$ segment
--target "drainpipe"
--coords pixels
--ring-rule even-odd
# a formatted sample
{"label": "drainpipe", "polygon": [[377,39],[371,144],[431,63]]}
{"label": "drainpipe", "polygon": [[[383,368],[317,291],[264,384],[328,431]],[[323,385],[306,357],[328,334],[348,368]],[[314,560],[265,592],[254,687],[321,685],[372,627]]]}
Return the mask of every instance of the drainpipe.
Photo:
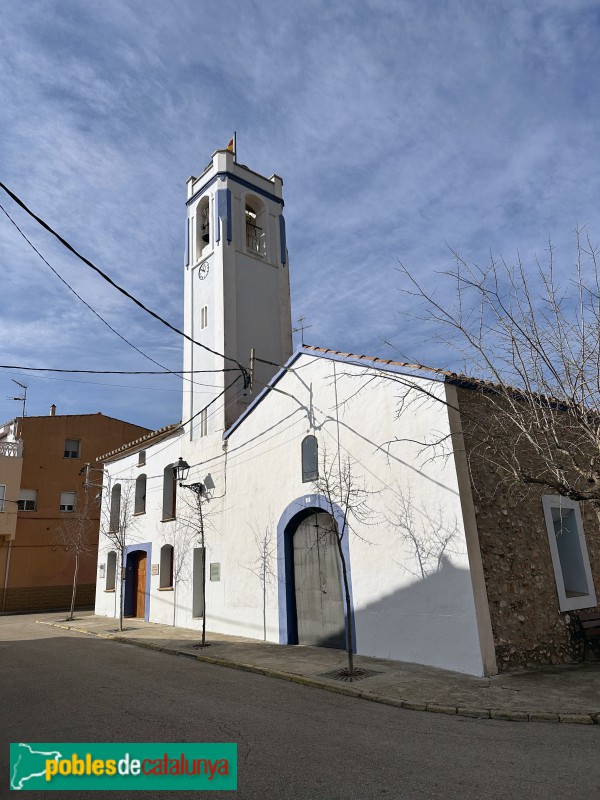
{"label": "drainpipe", "polygon": [[3,594],[2,609],[3,613],[5,610],[7,590],[9,575],[11,557],[12,545],[12,539],[9,544],[7,559],[5,570],[5,576]]}

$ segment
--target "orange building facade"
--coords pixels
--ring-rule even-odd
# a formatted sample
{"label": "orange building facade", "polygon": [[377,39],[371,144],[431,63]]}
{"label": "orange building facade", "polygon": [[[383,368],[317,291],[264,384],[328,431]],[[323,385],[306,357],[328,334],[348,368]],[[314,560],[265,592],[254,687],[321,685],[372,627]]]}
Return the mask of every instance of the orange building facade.
{"label": "orange building facade", "polygon": [[[73,524],[86,506],[85,539],[88,551],[81,557],[77,581],[77,607],[93,606],[95,587],[98,536],[100,520],[99,486],[102,482],[102,472],[96,460],[99,456],[148,433],[148,429],[100,414],[56,415],[52,406],[50,416],[19,418],[0,427],[0,609],[7,612],[66,608],[70,606],[75,559],[66,551],[61,532]],[[90,464],[89,482],[96,485],[85,489],[86,464]]]}

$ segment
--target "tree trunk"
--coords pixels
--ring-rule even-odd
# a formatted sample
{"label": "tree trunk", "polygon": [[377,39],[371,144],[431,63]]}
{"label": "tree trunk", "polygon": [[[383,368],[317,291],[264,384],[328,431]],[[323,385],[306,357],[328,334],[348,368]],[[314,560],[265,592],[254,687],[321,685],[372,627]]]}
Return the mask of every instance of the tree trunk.
{"label": "tree trunk", "polygon": [[266,554],[263,553],[263,560],[264,558],[263,567],[263,574],[262,578],[263,588],[263,628],[264,642],[267,638],[266,633],[266,577],[267,579],[266,570],[267,567],[266,562]]}
{"label": "tree trunk", "polygon": [[177,581],[175,580],[172,582],[174,583],[173,588],[173,627],[175,627],[176,623],[176,600],[177,586],[176,588]]}
{"label": "tree trunk", "polygon": [[198,493],[197,498],[200,524],[201,536],[202,558],[202,607],[203,611],[202,624],[202,631],[201,646],[203,649],[206,645],[206,554],[204,530],[204,525],[202,509],[202,501],[200,496]]}
{"label": "tree trunk", "polygon": [[125,569],[125,554],[122,550],[121,557],[121,570],[119,588],[119,592],[120,596],[119,601],[119,631],[122,632],[123,630],[123,617],[124,605]]}
{"label": "tree trunk", "polygon": [[346,610],[346,635],[348,666],[348,671],[350,676],[354,675],[353,648],[353,642],[351,618],[351,613],[352,609],[351,602],[348,579],[345,557],[343,551],[341,538],[337,529],[337,521],[336,524],[336,539],[342,567]]}
{"label": "tree trunk", "polygon": [[75,564],[73,581],[71,602],[69,619],[72,620],[74,619],[74,609],[76,597],[77,578],[78,574],[79,558],[79,553],[75,553]]}

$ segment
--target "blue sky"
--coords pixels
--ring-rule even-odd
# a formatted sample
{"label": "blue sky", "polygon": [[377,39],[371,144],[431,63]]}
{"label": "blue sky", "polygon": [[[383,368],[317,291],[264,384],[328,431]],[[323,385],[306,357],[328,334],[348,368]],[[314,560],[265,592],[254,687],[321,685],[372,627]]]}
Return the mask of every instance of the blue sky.
{"label": "blue sky", "polygon": [[[574,262],[573,231],[577,223],[600,237],[600,160],[597,155],[600,126],[600,1],[503,1],[375,0],[286,3],[105,0],[101,3],[4,0],[0,30],[0,178],[79,249],[142,300],[181,325],[185,183],[237,129],[239,160],[262,174],[279,173],[284,179],[294,318],[306,316],[307,343],[391,357],[400,352],[439,366],[452,365],[453,354],[440,349],[409,317],[397,264],[399,259],[430,287],[452,263],[446,242],[479,264],[491,253],[531,260],[553,241],[559,263],[569,269]],[[0,364],[103,369],[146,369],[155,367],[110,332],[56,279],[0,212]],[[28,413],[44,415],[55,402],[59,413],[105,413],[155,428],[181,418],[178,378],[64,376],[61,380],[28,376]],[[124,336],[172,370],[181,367],[181,341],[113,291],[26,217],[4,195],[0,202],[62,276]],[[12,418],[21,406],[12,400],[24,376],[0,370],[0,421]]]}

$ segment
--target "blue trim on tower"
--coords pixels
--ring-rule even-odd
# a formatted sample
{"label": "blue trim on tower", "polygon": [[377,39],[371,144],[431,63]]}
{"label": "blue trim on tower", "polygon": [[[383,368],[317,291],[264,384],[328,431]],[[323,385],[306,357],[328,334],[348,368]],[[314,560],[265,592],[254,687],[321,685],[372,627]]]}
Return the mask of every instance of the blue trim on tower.
{"label": "blue trim on tower", "polygon": [[232,198],[231,191],[228,187],[226,190],[226,202],[227,224],[227,240],[230,244],[232,240],[232,204],[231,200]]}
{"label": "blue trim on tower", "polygon": [[216,241],[220,242],[220,222],[224,223],[226,230],[227,243],[231,243],[232,235],[231,204],[231,193],[229,189],[218,189],[215,194],[217,211],[216,232]]}
{"label": "blue trim on tower", "polygon": [[219,203],[219,193],[223,190],[219,190],[215,193],[214,212],[214,237],[215,243],[220,243],[220,226]]}
{"label": "blue trim on tower", "polygon": [[185,257],[185,266],[188,267],[190,263],[190,220],[188,216],[187,220],[186,231]]}
{"label": "blue trim on tower", "polygon": [[202,194],[216,182],[220,179],[225,180],[226,178],[257,193],[270,200],[279,204],[283,207],[284,203],[283,199],[229,172],[226,171],[217,173],[198,190],[194,194],[190,199],[185,202],[187,206],[191,205]]}
{"label": "blue trim on tower", "polygon": [[285,219],[282,213],[279,218],[280,234],[281,263],[284,265],[286,264],[286,236]]}
{"label": "blue trim on tower", "polygon": [[[299,524],[306,518],[316,511],[331,512],[325,497],[317,494],[311,494],[296,499],[286,507],[279,521],[277,529],[277,564],[278,586],[279,644],[297,644],[297,625],[294,578],[293,536]],[[349,531],[346,527],[346,532],[342,539],[342,548],[346,565],[350,597],[351,615],[350,621],[354,646],[353,651],[357,652],[356,632],[349,545]],[[333,512],[339,526],[343,526],[345,515],[341,508],[334,503]],[[342,596],[344,600],[344,613],[346,622],[346,606],[343,582],[343,576],[341,576],[342,586]]]}

